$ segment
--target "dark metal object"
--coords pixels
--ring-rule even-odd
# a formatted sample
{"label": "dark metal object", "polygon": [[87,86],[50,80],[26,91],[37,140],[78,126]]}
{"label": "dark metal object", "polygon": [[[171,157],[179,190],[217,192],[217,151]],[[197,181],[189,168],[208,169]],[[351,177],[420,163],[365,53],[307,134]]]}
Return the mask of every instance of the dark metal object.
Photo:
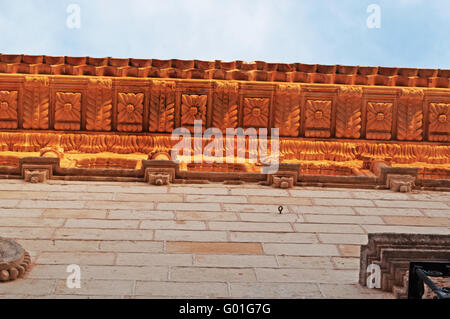
{"label": "dark metal object", "polygon": [[409,271],[408,292],[408,299],[421,299],[424,294],[424,283],[437,295],[433,299],[450,299],[450,287],[438,287],[429,277],[450,277],[450,262],[411,262]]}
{"label": "dark metal object", "polygon": [[283,206],[279,206],[278,209],[279,213],[282,214],[283,208]]}

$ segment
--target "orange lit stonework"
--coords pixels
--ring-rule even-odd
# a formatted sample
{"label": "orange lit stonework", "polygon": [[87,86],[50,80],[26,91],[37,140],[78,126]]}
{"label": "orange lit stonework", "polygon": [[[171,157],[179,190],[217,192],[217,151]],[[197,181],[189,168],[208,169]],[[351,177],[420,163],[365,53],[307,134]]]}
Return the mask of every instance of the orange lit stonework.
{"label": "orange lit stonework", "polygon": [[[101,63],[91,58],[53,57],[42,57],[25,72],[28,61],[34,61],[32,56],[13,59],[0,56],[0,160],[6,172],[16,166],[20,157],[39,156],[42,149],[55,149],[61,160],[60,167],[116,169],[140,169],[142,159],[169,159],[173,142],[170,134],[177,126],[192,129],[195,120],[201,120],[204,128],[217,127],[223,132],[228,128],[278,128],[280,137],[280,162],[285,163],[301,163],[303,174],[371,176],[370,161],[382,160],[394,167],[418,167],[423,174],[435,178],[450,175],[450,89],[446,70],[431,72],[408,70],[409,77],[405,78],[403,69],[389,70],[382,68],[331,66],[292,64],[166,60],[144,60],[107,58]],[[189,165],[187,169],[206,171],[254,171],[257,167],[238,168],[224,165]],[[21,68],[13,67],[18,62]]]}
{"label": "orange lit stonework", "polygon": [[117,127],[118,131],[134,132],[138,132],[142,130],[143,114],[143,106],[144,94],[140,93],[135,94],[133,93],[118,93],[118,113],[117,117],[118,125]]}
{"label": "orange lit stonework", "polygon": [[81,93],[68,93],[56,92],[55,115],[55,129],[60,130],[80,130],[81,114]]}
{"label": "orange lit stonework", "polygon": [[201,120],[204,124],[206,116],[207,95],[182,95],[182,105],[181,124],[184,126],[193,126],[195,120]]}
{"label": "orange lit stonework", "polygon": [[308,137],[330,137],[331,119],[331,101],[309,100],[308,99],[306,107],[306,131],[305,135]]}
{"label": "orange lit stonework", "polygon": [[245,98],[244,103],[244,114],[243,119],[244,127],[267,127],[268,122],[269,106],[269,100],[266,98]]}
{"label": "orange lit stonework", "polygon": [[17,103],[18,91],[0,91],[0,128],[13,129],[17,128]]}
{"label": "orange lit stonework", "polygon": [[391,139],[392,121],[392,110],[393,106],[392,103],[387,103],[369,102],[367,106],[367,131],[366,135],[368,139],[372,139],[387,140]]}

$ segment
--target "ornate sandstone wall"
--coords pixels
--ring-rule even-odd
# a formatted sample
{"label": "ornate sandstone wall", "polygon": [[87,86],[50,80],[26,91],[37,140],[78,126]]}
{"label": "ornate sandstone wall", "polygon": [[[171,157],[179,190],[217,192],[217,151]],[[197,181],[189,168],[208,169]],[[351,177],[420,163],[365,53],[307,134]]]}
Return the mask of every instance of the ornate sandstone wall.
{"label": "ornate sandstone wall", "polygon": [[450,90],[414,88],[402,88],[335,85],[324,85],[242,82],[230,81],[155,80],[122,78],[13,75],[0,75],[0,128],[4,130],[37,130],[150,133],[170,133],[176,126],[192,127],[194,120],[201,120],[206,127],[230,128],[241,127],[256,127],[279,128],[281,137],[302,137],[377,140],[450,142]]}
{"label": "ornate sandstone wall", "polygon": [[436,70],[291,64],[204,61],[116,59],[110,58],[28,56],[24,55],[0,55],[0,101],[0,149],[4,152],[37,152],[46,147],[62,148],[63,152],[93,153],[110,152],[119,154],[168,152],[173,144],[169,132],[178,127],[192,128],[195,120],[201,120],[204,127],[233,128],[280,128],[280,154],[283,161],[334,161],[339,162],[362,161],[366,158],[386,158],[396,164],[422,163],[441,166],[450,163],[450,107],[449,70]]}

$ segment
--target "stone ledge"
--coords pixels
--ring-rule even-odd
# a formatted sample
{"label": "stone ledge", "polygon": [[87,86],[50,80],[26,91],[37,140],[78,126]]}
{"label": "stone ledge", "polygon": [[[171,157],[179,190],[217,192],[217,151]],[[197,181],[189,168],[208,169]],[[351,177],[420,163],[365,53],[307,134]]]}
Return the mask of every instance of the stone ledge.
{"label": "stone ledge", "polygon": [[272,63],[261,61],[248,62],[239,60],[231,61],[211,60],[213,61],[169,59],[166,60],[104,57],[100,58],[90,57],[56,56],[15,54],[0,54],[0,72],[14,74],[20,73],[53,75],[131,77],[140,78],[153,77],[157,78],[202,79],[220,79],[224,80],[294,82],[340,84],[379,85],[404,87],[409,86],[439,88],[449,88],[450,69],[432,69],[362,66],[331,65],[293,63]]}
{"label": "stone ledge", "polygon": [[374,264],[378,265],[381,270],[381,290],[391,292],[396,290],[399,298],[405,298],[404,294],[400,293],[398,287],[404,287],[404,277],[409,268],[410,261],[446,261],[450,260],[450,235],[403,234],[393,233],[368,234],[368,245],[361,245],[360,254],[360,266],[359,283],[363,286],[367,286],[367,270],[369,265]]}

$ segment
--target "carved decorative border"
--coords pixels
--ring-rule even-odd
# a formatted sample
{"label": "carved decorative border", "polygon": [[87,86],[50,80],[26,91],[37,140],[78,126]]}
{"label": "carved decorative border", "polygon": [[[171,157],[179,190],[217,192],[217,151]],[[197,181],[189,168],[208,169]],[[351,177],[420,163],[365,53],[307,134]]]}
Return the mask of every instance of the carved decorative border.
{"label": "carved decorative border", "polygon": [[219,60],[211,61],[170,59],[166,60],[152,59],[119,58],[109,57],[102,58],[88,57],[57,56],[0,54],[0,72],[11,74],[56,75],[109,77],[165,78],[216,80],[262,81],[271,82],[293,82],[353,85],[376,85],[406,87],[450,88],[450,69],[428,69],[385,67],[377,67],[291,63],[269,63],[261,61],[250,62],[238,61],[223,61]]}
{"label": "carved decorative border", "polygon": [[450,143],[450,90],[411,88],[364,87],[348,85],[272,84],[254,82],[224,81],[213,82],[182,80],[169,80],[121,79],[101,77],[67,77],[19,75],[13,77],[0,75],[0,109],[4,111],[0,116],[0,129],[37,130],[67,130],[71,131],[169,133],[177,126],[192,127],[194,120],[201,120],[204,128],[217,127],[223,131],[227,128],[246,127],[278,128],[282,137],[307,137],[325,139],[367,139],[383,141],[426,141],[444,143]]}

